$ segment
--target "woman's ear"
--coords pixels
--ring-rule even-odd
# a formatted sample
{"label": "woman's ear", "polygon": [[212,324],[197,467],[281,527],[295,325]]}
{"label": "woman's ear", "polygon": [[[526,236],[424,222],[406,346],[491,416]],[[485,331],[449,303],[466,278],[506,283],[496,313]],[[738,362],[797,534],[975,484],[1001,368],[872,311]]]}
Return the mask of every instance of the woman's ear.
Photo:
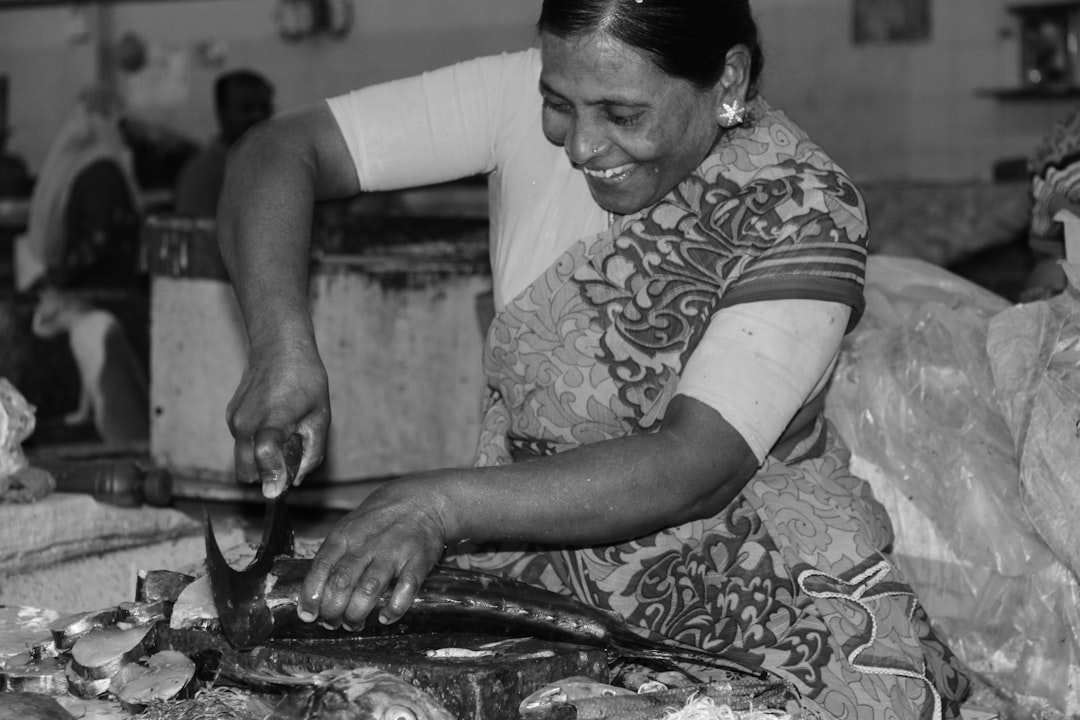
{"label": "woman's ear", "polygon": [[732,47],[727,54],[724,68],[718,84],[717,121],[722,127],[731,127],[741,124],[745,118],[746,110],[746,100],[750,82],[751,59],[749,49],[744,45],[740,44]]}

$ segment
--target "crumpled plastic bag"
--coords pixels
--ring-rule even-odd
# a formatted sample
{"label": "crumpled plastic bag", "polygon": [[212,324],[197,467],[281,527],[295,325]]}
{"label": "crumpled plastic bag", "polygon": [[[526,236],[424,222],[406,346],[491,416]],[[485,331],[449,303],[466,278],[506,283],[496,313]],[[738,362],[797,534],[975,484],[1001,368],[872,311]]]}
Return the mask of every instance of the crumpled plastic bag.
{"label": "crumpled plastic bag", "polygon": [[22,443],[33,433],[35,426],[35,410],[8,380],[0,377],[0,504],[15,503],[32,503],[55,491],[56,483],[54,476],[42,469],[31,467],[22,449]]}
{"label": "crumpled plastic bag", "polygon": [[1071,562],[1058,554],[1058,543],[1080,553],[1076,528],[1054,532],[1080,504],[1078,486],[1063,487],[1060,467],[1072,462],[1073,479],[1079,468],[1074,451],[1062,448],[1058,433],[1076,429],[1080,405],[1060,388],[1069,372],[1046,372],[1047,367],[1069,368],[1074,349],[1052,326],[1076,323],[1075,309],[1010,305],[1006,300],[934,265],[914,259],[872,255],[867,268],[867,314],[845,341],[825,410],[852,451],[852,470],[867,477],[892,515],[897,538],[895,562],[916,589],[931,618],[957,656],[990,687],[1010,718],[1052,718],[1080,712],[1080,590]]}
{"label": "crumpled plastic bag", "polygon": [[828,413],[855,456],[874,465],[902,489],[949,543],[949,549],[961,560],[989,568],[1004,576],[1026,575],[1049,564],[1054,558],[1024,515],[1015,511],[1019,507],[1018,462],[1012,436],[998,406],[985,342],[990,318],[1010,306],[1006,300],[941,268],[916,259],[872,255],[868,266],[867,309],[860,324],[847,338],[827,400]]}
{"label": "crumpled plastic bag", "polygon": [[35,430],[35,409],[6,378],[0,378],[0,479],[6,478],[27,467],[29,463],[22,449],[22,444]]}
{"label": "crumpled plastic bag", "polygon": [[1019,451],[1021,489],[1024,508],[1040,536],[1076,576],[1080,577],[1080,410],[1080,271],[1074,266],[1064,265],[1069,284],[1065,292],[1046,301],[1013,307],[992,319],[988,334],[988,349],[1004,416]]}

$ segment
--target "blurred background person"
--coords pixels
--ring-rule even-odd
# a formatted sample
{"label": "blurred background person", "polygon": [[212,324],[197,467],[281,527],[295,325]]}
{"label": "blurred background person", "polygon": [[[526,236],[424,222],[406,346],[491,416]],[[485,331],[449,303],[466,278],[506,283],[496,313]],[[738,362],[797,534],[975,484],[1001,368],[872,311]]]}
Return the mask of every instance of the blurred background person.
{"label": "blurred background person", "polygon": [[71,114],[49,148],[31,193],[26,230],[15,243],[15,289],[35,307],[29,326],[35,338],[36,386],[30,387],[32,397],[62,395],[70,379],[78,405],[62,417],[63,426],[87,426],[104,443],[138,442],[148,439],[148,396],[145,372],[121,322],[102,302],[144,291],[146,275],[139,266],[139,240],[142,211],[139,188],[133,173],[131,153],[118,127],[123,103],[114,92],[93,87],[81,93]]}
{"label": "blurred background person", "polygon": [[1048,298],[1064,290],[1066,286],[1066,278],[1060,263],[1065,259],[1065,226],[1054,217],[1059,211],[1068,210],[1080,217],[1080,108],[1076,108],[1053,125],[1029,158],[1028,165],[1032,206],[1028,240],[1034,262],[1020,299],[1027,302]]}
{"label": "blurred background person", "polygon": [[140,217],[139,192],[132,170],[130,151],[117,127],[122,103],[115,94],[98,88],[91,88],[81,93],[71,114],[50,146],[36,179],[30,201],[26,230],[15,242],[15,284],[19,292],[33,291],[41,285],[69,288],[78,286],[131,285],[138,277],[138,248]]}
{"label": "blurred background person", "polygon": [[220,133],[186,163],[181,171],[175,188],[174,209],[177,214],[194,217],[214,217],[224,177],[225,161],[229,147],[251,127],[274,114],[274,87],[264,76],[251,70],[241,69],[221,74],[214,83],[215,111]]}

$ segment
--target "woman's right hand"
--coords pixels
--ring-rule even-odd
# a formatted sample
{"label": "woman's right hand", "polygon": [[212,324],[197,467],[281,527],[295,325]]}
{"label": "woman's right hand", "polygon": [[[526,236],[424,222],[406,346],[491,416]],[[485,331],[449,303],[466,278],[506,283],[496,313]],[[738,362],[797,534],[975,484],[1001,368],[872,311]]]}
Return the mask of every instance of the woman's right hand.
{"label": "woman's right hand", "polygon": [[242,483],[261,483],[264,497],[275,498],[286,489],[287,475],[282,447],[286,438],[297,432],[303,437],[304,453],[296,479],[296,484],[323,461],[331,416],[327,374],[313,341],[302,340],[251,348],[247,364],[239,386],[227,407],[227,422],[234,439],[236,479]]}

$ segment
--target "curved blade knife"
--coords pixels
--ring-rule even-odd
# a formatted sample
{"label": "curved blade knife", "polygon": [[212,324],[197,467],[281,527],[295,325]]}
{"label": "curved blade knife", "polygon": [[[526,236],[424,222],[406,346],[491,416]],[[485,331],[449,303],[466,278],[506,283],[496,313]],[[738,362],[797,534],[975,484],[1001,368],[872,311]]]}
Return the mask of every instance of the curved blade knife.
{"label": "curved blade knife", "polygon": [[208,573],[215,604],[223,632],[227,640],[237,649],[246,650],[259,646],[269,638],[273,629],[272,613],[266,602],[266,580],[277,556],[293,554],[294,536],[286,503],[287,492],[294,482],[303,453],[303,441],[300,435],[292,434],[282,446],[287,472],[286,487],[279,496],[267,503],[264,517],[262,537],[255,558],[244,570],[237,570],[231,567],[223,556],[215,538],[209,513],[205,512],[205,537]]}

